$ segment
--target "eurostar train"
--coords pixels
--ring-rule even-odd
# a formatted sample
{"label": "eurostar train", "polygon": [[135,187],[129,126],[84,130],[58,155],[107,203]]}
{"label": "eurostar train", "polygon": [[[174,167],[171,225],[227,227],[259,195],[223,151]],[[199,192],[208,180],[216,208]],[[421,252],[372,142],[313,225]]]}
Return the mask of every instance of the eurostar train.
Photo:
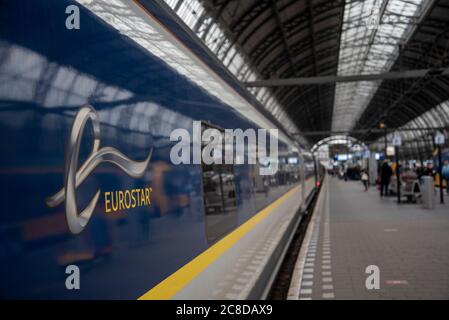
{"label": "eurostar train", "polygon": [[[296,143],[162,2],[153,0],[0,0],[0,197],[0,297],[8,299],[226,299],[264,298],[306,204],[321,178],[322,171],[309,153]],[[233,129],[278,129],[277,171],[269,176],[260,174],[261,168],[273,165],[273,161],[259,161],[254,164],[175,164],[171,159],[172,148],[177,142],[170,138],[173,130],[182,129],[194,136],[194,121],[201,122],[200,132],[208,128]]]}

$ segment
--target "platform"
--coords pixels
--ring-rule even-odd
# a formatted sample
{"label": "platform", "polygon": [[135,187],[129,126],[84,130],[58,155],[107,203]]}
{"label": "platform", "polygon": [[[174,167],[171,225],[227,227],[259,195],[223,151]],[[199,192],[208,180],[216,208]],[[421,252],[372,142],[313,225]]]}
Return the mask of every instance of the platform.
{"label": "platform", "polygon": [[[323,186],[313,218],[310,224],[301,249],[289,293],[289,299],[449,299],[449,197],[445,195],[445,205],[438,204],[434,210],[423,209],[420,204],[397,204],[395,197],[381,198],[376,187],[372,187],[365,193],[361,182],[346,181],[329,176]],[[365,283],[369,275],[365,271],[370,264],[379,267],[380,288],[368,290]]]}

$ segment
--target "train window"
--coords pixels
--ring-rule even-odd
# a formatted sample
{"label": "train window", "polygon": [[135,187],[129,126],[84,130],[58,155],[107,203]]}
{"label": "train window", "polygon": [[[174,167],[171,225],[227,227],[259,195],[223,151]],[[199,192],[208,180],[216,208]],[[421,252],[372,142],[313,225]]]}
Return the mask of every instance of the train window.
{"label": "train window", "polygon": [[254,185],[256,204],[256,210],[260,210],[284,194],[294,186],[300,182],[300,170],[299,155],[296,153],[284,153],[279,156],[278,171],[273,175],[261,176],[258,169],[262,164],[255,165],[253,184]]}
{"label": "train window", "polygon": [[[235,185],[234,169],[233,165],[227,164],[203,164],[202,165],[203,197],[205,212],[206,235],[208,243],[213,243],[217,241],[237,227],[238,220],[237,217],[237,207]],[[211,128],[218,129],[207,124],[202,123],[202,131]]]}

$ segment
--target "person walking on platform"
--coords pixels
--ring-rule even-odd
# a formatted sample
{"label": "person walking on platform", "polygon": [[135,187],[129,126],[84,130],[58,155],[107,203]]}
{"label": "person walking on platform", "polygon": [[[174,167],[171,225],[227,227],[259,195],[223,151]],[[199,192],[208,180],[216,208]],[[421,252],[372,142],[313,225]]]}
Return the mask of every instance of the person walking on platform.
{"label": "person walking on platform", "polygon": [[388,196],[390,180],[393,173],[393,172],[387,160],[384,160],[384,161],[381,168],[381,172],[380,191],[380,196]]}
{"label": "person walking on platform", "polygon": [[446,182],[446,189],[448,196],[449,194],[449,160],[445,160],[442,169],[442,180],[443,182],[443,178]]}
{"label": "person walking on platform", "polygon": [[361,178],[362,183],[363,183],[365,188],[365,192],[368,191],[369,181],[368,182],[369,178],[369,177],[366,171],[362,171]]}

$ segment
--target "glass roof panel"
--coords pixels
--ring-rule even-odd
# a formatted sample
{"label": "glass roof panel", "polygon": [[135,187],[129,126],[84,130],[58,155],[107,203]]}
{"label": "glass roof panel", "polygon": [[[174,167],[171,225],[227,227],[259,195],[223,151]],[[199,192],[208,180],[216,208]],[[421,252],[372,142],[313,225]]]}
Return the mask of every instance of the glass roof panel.
{"label": "glass roof panel", "polygon": [[[418,141],[417,146],[424,144],[423,140],[425,140],[427,135],[434,132],[430,130],[424,130],[429,127],[436,128],[442,132],[445,131],[446,137],[448,139],[449,115],[449,100],[444,102],[429,110],[418,117],[410,121],[404,125],[396,132],[391,133],[387,135],[387,141],[392,141],[394,135],[400,134],[403,139],[403,143],[409,143],[413,141]],[[384,136],[375,142],[375,145],[384,145]],[[442,130],[444,126],[447,130]],[[414,151],[419,152],[419,149]],[[415,129],[413,130],[407,130],[409,129]]]}
{"label": "glass roof panel", "polygon": [[[408,37],[412,34],[416,21],[433,1],[421,0],[368,0],[364,1],[351,1],[346,3],[341,39],[338,72],[339,76],[366,74],[376,74],[389,71],[391,67],[397,58],[399,45],[407,41]],[[336,83],[332,129],[334,131],[350,131],[368,105],[376,91],[382,81],[363,81],[351,83]]]}

